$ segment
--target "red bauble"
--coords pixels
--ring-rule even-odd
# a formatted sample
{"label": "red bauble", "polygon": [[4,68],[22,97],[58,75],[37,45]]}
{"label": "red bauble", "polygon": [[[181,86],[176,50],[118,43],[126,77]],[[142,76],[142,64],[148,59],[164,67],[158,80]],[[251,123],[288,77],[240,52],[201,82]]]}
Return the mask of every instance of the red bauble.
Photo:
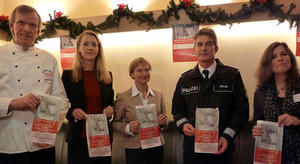
{"label": "red bauble", "polygon": [[9,16],[2,15],[1,17],[0,15],[0,21],[1,23],[7,20],[8,20]]}
{"label": "red bauble", "polygon": [[126,10],[124,9],[128,6],[123,3],[118,5],[119,6],[119,10],[122,12]]}
{"label": "red bauble", "polygon": [[265,3],[267,3],[267,0],[256,0],[262,4]]}
{"label": "red bauble", "polygon": [[183,0],[183,4],[184,3],[186,7],[191,7],[193,4],[193,0]]}

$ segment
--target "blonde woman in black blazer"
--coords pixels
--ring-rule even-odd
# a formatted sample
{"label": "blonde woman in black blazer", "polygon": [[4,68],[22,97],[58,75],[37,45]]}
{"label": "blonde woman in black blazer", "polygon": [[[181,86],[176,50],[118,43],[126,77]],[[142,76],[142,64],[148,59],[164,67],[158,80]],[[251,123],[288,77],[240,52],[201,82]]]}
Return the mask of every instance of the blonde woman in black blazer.
{"label": "blonde woman in black blazer", "polygon": [[[63,72],[62,78],[67,95],[70,102],[71,106],[67,114],[68,124],[67,137],[66,141],[68,142],[68,160],[69,164],[90,164],[99,163],[111,164],[111,157],[98,157],[90,158],[88,154],[88,150],[85,129],[85,121],[87,114],[98,114],[102,113],[106,114],[109,119],[113,113],[113,102],[114,92],[112,86],[112,74],[106,69],[104,59],[102,46],[100,41],[95,33],[91,31],[84,31],[79,37],[77,43],[77,51],[73,65],[73,70],[68,70]],[[108,121],[110,132],[110,138],[112,142],[111,125]]]}

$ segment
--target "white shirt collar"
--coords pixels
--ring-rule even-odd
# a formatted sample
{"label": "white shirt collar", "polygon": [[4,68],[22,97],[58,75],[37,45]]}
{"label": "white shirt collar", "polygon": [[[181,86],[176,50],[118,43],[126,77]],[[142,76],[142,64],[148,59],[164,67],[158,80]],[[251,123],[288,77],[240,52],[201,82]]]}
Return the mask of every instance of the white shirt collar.
{"label": "white shirt collar", "polygon": [[215,72],[216,68],[217,65],[215,61],[214,61],[212,65],[210,67],[206,68],[203,68],[199,63],[198,66],[199,70],[202,76],[205,78],[205,75],[203,74],[203,70],[205,70],[205,69],[209,71],[209,73],[208,77],[210,78],[213,74]]}
{"label": "white shirt collar", "polygon": [[[141,94],[139,90],[137,88],[134,82],[132,85],[132,97],[134,97],[138,95],[139,94]],[[146,98],[150,95],[154,96],[154,94],[152,90],[148,84],[148,86]]]}
{"label": "white shirt collar", "polygon": [[29,52],[34,50],[34,46],[28,48],[28,50],[26,51],[23,50],[23,46],[16,44],[12,39],[10,43],[10,44],[13,49],[19,52]]}

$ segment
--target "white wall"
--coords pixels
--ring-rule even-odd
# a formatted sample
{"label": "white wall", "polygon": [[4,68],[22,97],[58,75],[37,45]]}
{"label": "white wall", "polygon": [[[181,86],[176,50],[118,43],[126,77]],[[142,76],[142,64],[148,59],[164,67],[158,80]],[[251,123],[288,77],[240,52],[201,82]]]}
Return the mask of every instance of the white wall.
{"label": "white wall", "polygon": [[133,5],[128,6],[148,11],[155,10],[164,9],[167,7],[169,0],[125,0],[127,1],[119,0],[28,0],[0,0],[1,1],[6,1],[5,7],[6,12],[10,14],[15,7],[22,4],[26,4],[36,8],[42,17],[42,20],[45,16],[48,20],[48,14],[52,14],[54,10],[60,10],[66,15],[72,18],[88,17],[95,16],[99,16],[112,14],[113,9],[117,8],[117,4],[125,3],[129,2]]}
{"label": "white wall", "polygon": [[[0,0],[0,15],[1,13],[1,7],[5,9],[6,15],[10,15],[10,14],[15,7],[22,4],[26,4],[36,8],[44,21],[49,20],[48,14],[53,14],[53,10],[60,10],[66,15],[72,18],[90,17],[95,16],[100,16],[112,14],[113,9],[117,9],[117,4],[128,3],[129,7],[136,11],[150,11],[166,9],[169,4],[170,0],[111,0]],[[207,4],[207,2],[212,3],[212,2],[217,3],[221,0],[199,0],[195,3]],[[221,1],[227,3],[234,2],[247,2],[248,0],[225,0]],[[178,5],[179,0],[174,0]],[[5,2],[5,4],[1,5],[1,1]]]}
{"label": "white wall", "polygon": [[[150,85],[154,88],[162,90],[166,101],[169,117],[171,112],[171,102],[174,90],[178,79],[182,73],[194,67],[197,63],[193,62],[172,63],[172,29],[160,29],[158,30],[152,30],[148,32],[142,31],[117,33],[105,34],[100,36],[103,45],[107,63],[109,70],[113,72],[115,93],[123,91],[129,88],[133,82],[128,73],[129,64],[134,58],[142,56],[151,62],[152,68]],[[253,94],[255,90],[256,82],[254,76],[258,63],[263,52],[268,45],[275,41],[282,41],[286,42],[294,53],[296,49],[296,28],[289,29],[289,24],[285,23],[278,25],[277,21],[265,21],[263,22],[257,22],[234,24],[230,29],[229,26],[211,26],[216,32],[218,37],[219,51],[216,55],[225,64],[238,68],[242,75],[246,87],[250,102],[251,114],[252,115]],[[39,44],[43,49],[47,49],[55,55],[59,61],[59,38],[45,40]]]}
{"label": "white wall", "polygon": [[0,0],[0,15],[5,14],[6,14],[4,9],[5,5],[4,0]]}

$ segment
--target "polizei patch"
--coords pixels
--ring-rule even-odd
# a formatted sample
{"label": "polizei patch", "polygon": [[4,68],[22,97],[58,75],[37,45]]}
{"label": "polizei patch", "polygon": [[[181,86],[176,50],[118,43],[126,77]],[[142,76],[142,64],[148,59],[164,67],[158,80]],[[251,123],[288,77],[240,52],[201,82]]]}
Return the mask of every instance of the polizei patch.
{"label": "polizei patch", "polygon": [[200,85],[196,85],[198,86],[193,86],[186,88],[181,88],[181,93],[184,95],[186,95],[194,93],[199,93],[200,91]]}

